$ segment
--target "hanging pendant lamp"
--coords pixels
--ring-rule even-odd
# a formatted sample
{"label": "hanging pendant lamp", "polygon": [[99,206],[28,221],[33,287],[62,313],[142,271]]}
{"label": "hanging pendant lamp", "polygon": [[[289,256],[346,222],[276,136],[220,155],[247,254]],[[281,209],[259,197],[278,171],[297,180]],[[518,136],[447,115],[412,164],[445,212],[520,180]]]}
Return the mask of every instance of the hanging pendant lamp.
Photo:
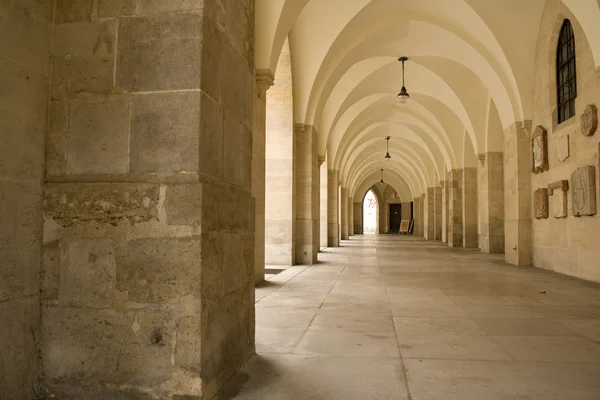
{"label": "hanging pendant lamp", "polygon": [[402,103],[406,103],[410,97],[405,86],[405,67],[404,63],[408,60],[408,57],[403,56],[398,59],[402,62],[402,87],[400,92],[397,96],[401,104]]}
{"label": "hanging pendant lamp", "polygon": [[387,143],[386,146],[386,153],[385,158],[387,159],[391,159],[391,155],[389,153],[389,144],[390,136],[388,136],[385,138]]}
{"label": "hanging pendant lamp", "polygon": [[383,171],[385,170],[381,169],[381,179],[380,184],[384,184],[383,175]]}

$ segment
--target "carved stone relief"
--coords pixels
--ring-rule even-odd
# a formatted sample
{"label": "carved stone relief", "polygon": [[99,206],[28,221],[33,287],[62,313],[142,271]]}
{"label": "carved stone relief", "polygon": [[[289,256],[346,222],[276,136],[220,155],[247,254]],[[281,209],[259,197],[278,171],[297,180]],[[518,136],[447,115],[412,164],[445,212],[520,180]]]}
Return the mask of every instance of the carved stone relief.
{"label": "carved stone relief", "polygon": [[549,214],[548,199],[548,189],[544,188],[539,188],[534,193],[534,217],[537,219],[548,218]]}
{"label": "carved stone relief", "polygon": [[531,137],[532,151],[532,172],[536,173],[540,173],[549,170],[548,158],[547,133],[545,129],[541,126],[537,126],[534,131]]}
{"label": "carved stone relief", "polygon": [[571,177],[572,200],[573,204],[573,216],[590,216],[596,214],[596,191],[595,170],[595,166],[587,166],[576,169],[573,173]]}
{"label": "carved stone relief", "polygon": [[554,218],[567,218],[567,202],[568,180],[562,180],[548,184],[548,190],[549,194],[552,198],[552,209]]}
{"label": "carved stone relief", "polygon": [[564,135],[557,137],[555,141],[556,145],[555,145],[557,157],[560,162],[564,162],[570,155],[569,142],[569,135]]}
{"label": "carved stone relief", "polygon": [[597,128],[598,122],[597,113],[597,109],[595,105],[589,104],[585,109],[581,116],[580,121],[581,130],[583,135],[587,137],[593,136]]}

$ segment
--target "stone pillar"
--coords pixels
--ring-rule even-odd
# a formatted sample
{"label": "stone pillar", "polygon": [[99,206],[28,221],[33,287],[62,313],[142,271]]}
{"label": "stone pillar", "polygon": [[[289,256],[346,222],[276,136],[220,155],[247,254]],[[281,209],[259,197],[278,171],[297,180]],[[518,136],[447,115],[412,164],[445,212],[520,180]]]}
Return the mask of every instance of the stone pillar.
{"label": "stone pillar", "polygon": [[312,126],[296,125],[295,130],[296,154],[295,168],[296,190],[295,263],[302,265],[311,265],[317,262],[318,247],[314,246],[318,241],[318,205],[316,195],[318,191],[317,148],[317,138],[316,131]]}
{"label": "stone pillar", "polygon": [[414,208],[413,209],[414,214],[413,215],[414,222],[413,235],[417,236],[421,236],[421,227],[422,223],[421,216],[421,197],[417,197],[413,199]]}
{"label": "stone pillar", "polygon": [[341,240],[348,240],[348,205],[347,188],[341,186],[341,219],[340,223],[341,227]]}
{"label": "stone pillar", "polygon": [[435,188],[434,192],[435,200],[434,206],[435,222],[434,239],[442,241],[442,227],[443,205],[442,198],[443,188],[439,186]]}
{"label": "stone pillar", "polygon": [[524,123],[516,123],[507,128],[504,132],[504,212],[505,222],[504,226],[505,240],[505,261],[515,265],[531,265],[532,257],[532,228],[531,211],[532,207],[531,188],[531,168],[530,143],[531,121]]}
{"label": "stone pillar", "polygon": [[338,183],[338,170],[328,170],[327,183],[328,190],[327,205],[327,214],[328,228],[327,232],[328,242],[328,247],[339,247],[340,227],[338,217],[339,212],[338,208],[339,206],[338,196],[339,198]]}
{"label": "stone pillar", "polygon": [[44,168],[48,105],[48,88],[50,83],[53,6],[53,1],[12,1],[3,3],[0,7],[0,29],[3,33],[0,54],[0,271],[0,336],[5,344],[0,349],[0,399],[27,400],[37,398],[35,391],[39,386],[40,358],[40,276],[42,261],[42,221]]}
{"label": "stone pillar", "polygon": [[359,202],[354,202],[353,205],[353,216],[354,230],[354,234],[362,234],[364,233],[363,228],[363,204]]}
{"label": "stone pillar", "polygon": [[109,1],[85,9],[86,2],[57,2],[46,173],[44,196],[42,307],[42,350],[44,386],[59,399],[172,398],[213,398],[254,353],[255,204],[252,195],[254,68],[254,7],[250,1],[234,2],[228,8],[218,7],[215,0],[163,3],[159,12],[148,14],[145,8],[116,7]]}
{"label": "stone pillar", "polygon": [[463,208],[462,201],[462,181],[463,169],[454,169],[448,172],[448,177],[447,181],[448,189],[448,202],[449,206],[448,211],[448,245],[451,247],[462,247],[463,243],[462,212]]}
{"label": "stone pillar", "polygon": [[348,197],[347,203],[348,207],[348,234],[349,236],[353,236],[355,234],[354,229],[354,214],[353,201],[352,197]]}
{"label": "stone pillar", "polygon": [[265,270],[265,168],[266,134],[266,92],[274,83],[272,71],[257,71],[255,74],[255,95],[253,109],[252,171],[252,195],[255,201],[255,261],[254,265],[255,275],[255,283],[259,283],[264,280]]}
{"label": "stone pillar", "polygon": [[482,252],[487,253],[504,253],[504,175],[503,152],[490,152],[488,153],[479,155],[479,161],[478,172],[479,170],[478,202],[480,218],[480,229],[479,244]]}
{"label": "stone pillar", "polygon": [[463,200],[462,205],[462,212],[463,220],[462,224],[463,232],[463,247],[468,248],[478,248],[478,196],[477,192],[478,188],[477,181],[477,168],[472,168],[464,168],[463,172],[462,195]]}
{"label": "stone pillar", "polygon": [[327,162],[324,156],[319,156],[320,182],[319,181],[320,187],[320,248],[326,248],[328,245],[328,213],[327,209],[328,205],[328,183]]}
{"label": "stone pillar", "polygon": [[274,85],[267,93],[266,124],[266,195],[265,203],[266,207],[265,232],[265,264],[284,265],[290,266],[295,262],[296,206],[295,184],[296,176],[295,164],[296,158],[295,153],[296,149],[293,116],[293,100],[290,51],[286,40],[281,52],[276,71]]}
{"label": "stone pillar", "polygon": [[442,188],[442,242],[447,243],[448,241],[448,202],[448,185],[446,180],[441,180],[440,184]]}
{"label": "stone pillar", "polygon": [[435,240],[435,189],[435,187],[427,188],[427,194],[425,200],[425,239],[430,240]]}
{"label": "stone pillar", "polygon": [[404,220],[410,220],[411,218],[411,203],[409,202],[402,202],[401,205],[401,219]]}

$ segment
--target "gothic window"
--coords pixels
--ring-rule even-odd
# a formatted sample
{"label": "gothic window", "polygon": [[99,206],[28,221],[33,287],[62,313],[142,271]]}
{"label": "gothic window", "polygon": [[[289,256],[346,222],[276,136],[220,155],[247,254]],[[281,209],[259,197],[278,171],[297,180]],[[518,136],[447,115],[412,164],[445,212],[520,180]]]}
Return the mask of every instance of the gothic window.
{"label": "gothic window", "polygon": [[557,74],[557,92],[558,124],[562,123],[575,115],[575,99],[577,95],[576,65],[575,50],[575,42],[573,30],[569,20],[566,18],[562,26],[558,42],[556,66]]}

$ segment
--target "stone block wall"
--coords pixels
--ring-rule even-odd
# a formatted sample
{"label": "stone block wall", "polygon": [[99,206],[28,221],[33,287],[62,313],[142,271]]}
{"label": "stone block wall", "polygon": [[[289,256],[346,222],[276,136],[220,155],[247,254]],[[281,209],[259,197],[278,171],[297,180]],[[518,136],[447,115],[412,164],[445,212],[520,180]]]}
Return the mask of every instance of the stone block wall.
{"label": "stone block wall", "polygon": [[296,207],[295,258],[294,263],[302,265],[311,265],[317,262],[318,248],[315,244],[319,242],[318,235],[319,213],[317,195],[319,186],[317,164],[317,137],[316,130],[311,126],[297,125],[295,131],[296,159],[295,163],[296,169],[295,173],[296,183],[296,197],[295,201]]}
{"label": "stone block wall", "polygon": [[463,209],[463,195],[462,190],[463,178],[463,169],[454,169],[448,172],[448,178],[446,182],[448,186],[448,230],[447,237],[449,247],[462,247],[463,243],[463,217],[462,213]]}
{"label": "stone block wall", "polygon": [[438,186],[439,187],[435,187],[434,192],[435,199],[434,202],[435,223],[434,234],[435,240],[442,240],[443,216],[443,205],[442,198],[443,188]]}
{"label": "stone block wall", "polygon": [[40,314],[39,277],[41,265],[42,227],[42,202],[45,150],[45,135],[47,120],[47,88],[49,84],[52,31],[52,1],[23,0],[2,2],[0,9],[0,95],[0,255],[0,334],[5,343],[0,350],[0,398],[26,400],[35,398],[38,390],[40,337]]}
{"label": "stone block wall", "polygon": [[[588,40],[578,21],[565,4],[558,0],[548,0],[546,4],[541,20],[535,57],[533,114],[531,124],[533,130],[539,124],[547,130],[549,170],[536,174],[531,173],[531,168],[527,171],[530,178],[529,197],[536,189],[545,188],[554,181],[569,180],[569,187],[567,193],[567,218],[555,218],[552,211],[554,199],[549,199],[550,218],[535,219],[531,217],[531,263],[535,266],[593,281],[600,282],[600,232],[600,215],[575,217],[573,211],[573,192],[575,188],[571,180],[571,174],[578,168],[591,165],[596,167],[596,202],[600,197],[600,182],[598,177],[600,173],[599,156],[600,132],[596,131],[593,136],[584,136],[581,127],[581,117],[586,107],[591,104],[600,105],[600,70],[596,65]],[[569,18],[574,32],[575,42],[577,82],[577,97],[575,101],[575,116],[557,125],[556,76],[554,66],[548,64],[548,60],[556,58],[556,48],[559,34],[564,18]],[[528,211],[532,210],[532,201],[530,200]],[[508,243],[510,232],[506,231],[506,238]]]}
{"label": "stone block wall", "polygon": [[425,219],[424,226],[425,228],[424,233],[425,239],[430,240],[435,240],[435,187],[430,187],[432,188],[427,188],[427,193],[424,200],[425,204],[424,209]]}
{"label": "stone block wall", "polygon": [[179,2],[146,1],[102,2],[57,2],[44,204],[42,298],[42,351],[44,384],[60,399],[91,398],[213,398],[254,352],[254,256],[255,208],[252,191],[254,1],[246,0],[223,7],[214,0]]}
{"label": "stone block wall", "polygon": [[479,246],[482,252],[489,253],[504,253],[504,177],[503,152],[489,152],[482,156],[478,168],[479,179],[478,180],[478,206],[480,215],[479,240]]}

